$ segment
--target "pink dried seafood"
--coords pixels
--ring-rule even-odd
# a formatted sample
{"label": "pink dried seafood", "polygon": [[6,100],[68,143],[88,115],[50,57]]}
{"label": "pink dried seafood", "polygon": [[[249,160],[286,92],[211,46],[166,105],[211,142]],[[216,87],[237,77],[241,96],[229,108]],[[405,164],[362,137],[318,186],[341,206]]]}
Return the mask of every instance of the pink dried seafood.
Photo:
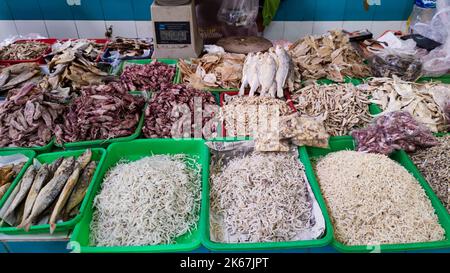
{"label": "pink dried seafood", "polygon": [[138,64],[125,66],[123,73],[120,77],[122,82],[126,87],[130,91],[159,91],[161,88],[161,84],[165,83],[169,83],[173,82],[176,70],[175,66],[173,66],[156,61],[149,64],[138,65]]}
{"label": "pink dried seafood", "polygon": [[[215,133],[217,128],[217,123],[212,122],[218,110],[214,98],[211,93],[198,90],[183,84],[175,84],[167,83],[161,85],[161,91],[153,94],[152,98],[145,112],[145,124],[143,130],[145,138],[160,138],[183,137],[190,137],[194,135],[195,124],[194,119],[197,115],[193,111],[202,112],[202,129],[204,135],[208,134]],[[202,109],[194,109],[194,104],[196,98],[201,104]],[[205,126],[211,122],[212,121],[211,127]],[[187,133],[184,129],[188,130]]]}
{"label": "pink dried seafood", "polygon": [[134,133],[138,125],[140,117],[142,113],[145,102],[143,97],[130,95],[125,87],[119,83],[113,82],[107,85],[103,85],[84,87],[81,91],[81,95],[72,102],[64,114],[64,118],[61,123],[56,126],[55,133],[58,143],[105,139],[115,138],[128,136]]}
{"label": "pink dried seafood", "polygon": [[363,129],[356,130],[352,132],[352,136],[356,139],[357,150],[366,152],[377,153],[388,155],[396,150],[404,150],[410,152],[415,151],[417,147],[431,147],[438,144],[436,137],[434,137],[430,130],[414,119],[410,113],[402,111],[397,111],[385,114],[375,119],[370,125]]}

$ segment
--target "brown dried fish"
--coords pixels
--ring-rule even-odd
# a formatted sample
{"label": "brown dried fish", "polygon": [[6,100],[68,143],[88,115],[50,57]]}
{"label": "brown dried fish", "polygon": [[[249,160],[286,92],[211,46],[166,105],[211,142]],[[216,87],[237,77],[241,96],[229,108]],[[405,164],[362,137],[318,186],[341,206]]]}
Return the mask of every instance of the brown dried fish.
{"label": "brown dried fish", "polygon": [[0,60],[29,60],[36,59],[43,56],[48,49],[49,45],[45,43],[37,41],[25,41],[27,42],[16,43],[10,44],[1,48],[0,49]]}
{"label": "brown dried fish", "polygon": [[19,88],[25,85],[33,82],[37,82],[43,78],[40,67],[37,63],[19,63],[21,64],[16,64],[3,69],[0,74],[0,91],[9,90],[15,88]]}

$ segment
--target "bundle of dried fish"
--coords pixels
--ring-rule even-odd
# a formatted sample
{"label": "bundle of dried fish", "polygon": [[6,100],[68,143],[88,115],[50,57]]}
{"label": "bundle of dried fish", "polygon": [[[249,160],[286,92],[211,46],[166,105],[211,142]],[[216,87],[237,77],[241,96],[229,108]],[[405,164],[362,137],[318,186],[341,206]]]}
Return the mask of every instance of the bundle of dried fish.
{"label": "bundle of dried fish", "polygon": [[37,164],[29,166],[21,180],[9,197],[0,211],[0,215],[3,220],[10,225],[25,229],[27,232],[32,225],[41,224],[50,224],[50,233],[53,233],[56,227],[57,221],[65,221],[79,213],[78,208],[84,197],[96,167],[97,162],[91,161],[93,153],[89,149],[76,159],[74,157],[60,158],[51,163]]}
{"label": "bundle of dried fish", "polygon": [[428,128],[420,124],[412,117],[410,113],[401,111],[391,112],[378,117],[369,125],[366,128],[353,131],[352,135],[356,140],[358,151],[377,153],[388,155],[394,151],[402,149],[411,152],[415,151],[417,147],[430,147],[438,144],[436,139]]}
{"label": "bundle of dried fish", "polygon": [[132,162],[121,162],[108,171],[101,186],[100,192],[94,199],[94,211],[90,229],[90,244],[94,246],[137,246],[150,245],[173,244],[178,237],[190,232],[196,228],[199,217],[201,185],[201,167],[193,158],[180,154],[178,155],[157,155],[148,157]]}
{"label": "bundle of dried fish", "polygon": [[15,89],[10,91],[5,102],[0,105],[0,147],[24,147],[43,146],[49,143],[52,137],[52,133],[55,126],[55,121],[65,109],[65,105],[59,103],[52,100],[48,95],[48,93],[37,87],[33,84],[29,84],[19,89]]}
{"label": "bundle of dried fish", "polygon": [[101,54],[104,48],[105,44],[101,43],[97,43],[97,42],[93,40],[83,39],[71,39],[64,41],[59,41],[52,45],[52,52],[46,55],[46,59],[51,59],[57,55],[63,54],[67,51],[74,51],[78,52],[82,54],[83,58],[90,62],[95,62],[100,54]]}
{"label": "bundle of dried fish", "polygon": [[309,36],[303,38],[296,42],[290,47],[289,52],[298,71],[301,75],[302,79],[316,79],[327,78],[337,82],[344,82],[345,77],[353,77],[362,78],[370,76],[370,69],[349,42],[349,38],[340,31],[332,31],[319,37]]}
{"label": "bundle of dried fish", "polygon": [[92,86],[86,87],[81,90],[81,95],[72,101],[63,115],[62,123],[58,124],[55,129],[56,141],[60,143],[92,140],[107,139],[128,136],[134,133],[137,127],[145,102],[143,97],[139,96],[134,96],[128,93],[124,86],[119,83],[112,82],[107,85]]}
{"label": "bundle of dried fish", "polygon": [[221,54],[217,53],[215,54],[206,54],[199,58],[191,59],[190,62],[180,59],[178,65],[180,69],[182,77],[182,82],[188,84],[194,88],[198,89],[219,88],[239,88],[241,82],[243,65],[246,55],[229,53]]}
{"label": "bundle of dried fish", "polygon": [[423,189],[415,178],[402,166],[386,156],[352,151],[340,151],[328,155],[319,161],[316,167],[316,171],[321,190],[326,202],[333,224],[335,236],[338,241],[346,245],[368,245],[397,244],[438,241],[445,239],[445,232],[440,224],[434,209]]}
{"label": "bundle of dried fish", "polygon": [[27,42],[13,43],[8,45],[0,48],[0,60],[31,60],[36,59],[42,57],[49,48],[49,44],[37,41],[25,41]]}
{"label": "bundle of dried fish", "polygon": [[107,49],[108,49],[112,51],[118,51],[121,56],[124,57],[135,57],[144,55],[144,51],[146,50],[150,50],[151,46],[151,44],[145,40],[141,39],[136,39],[120,37],[116,37],[114,40],[109,43],[108,42]]}
{"label": "bundle of dried fish", "polygon": [[413,161],[438,197],[450,213],[450,204],[448,203],[450,199],[450,135],[438,138],[439,145],[428,149],[422,149],[417,151],[411,155]]}
{"label": "bundle of dried fish", "polygon": [[[218,107],[212,94],[208,92],[197,90],[182,84],[175,85],[171,84],[162,84],[161,92],[154,93],[145,112],[145,124],[143,128],[143,133],[146,138],[171,138],[190,137],[195,135],[197,128],[202,133],[205,138],[215,134],[217,127],[217,123],[215,117],[218,111]],[[201,117],[201,120],[195,120],[196,117]],[[195,137],[202,137],[197,135]]]}
{"label": "bundle of dried fish", "polygon": [[133,65],[126,65],[120,77],[121,81],[126,87],[130,91],[161,91],[161,84],[171,83],[173,82],[176,70],[176,67],[171,65],[165,64],[155,60],[150,63],[141,65],[137,64]]}
{"label": "bundle of dried fish", "polygon": [[232,137],[247,136],[254,136],[259,132],[265,133],[270,131],[279,130],[280,117],[288,115],[294,111],[292,110],[285,101],[279,99],[268,97],[262,97],[234,96],[221,107],[221,117],[224,122],[226,132],[226,136]]}
{"label": "bundle of dried fish", "polygon": [[369,97],[370,93],[359,89],[351,84],[341,84],[323,85],[313,84],[296,91],[292,98],[299,113],[315,117],[321,116],[324,121],[325,127],[328,133],[332,136],[340,136],[347,135],[352,129],[363,127],[369,123],[372,119],[369,110]]}
{"label": "bundle of dried fish", "polygon": [[[218,170],[212,173],[210,181],[211,185],[210,200],[211,204],[210,225],[211,238],[215,241],[229,243],[270,242],[283,242],[300,240],[302,234],[313,226],[316,220],[312,211],[312,199],[308,191],[304,167],[297,157],[289,153],[252,153],[246,156],[232,158],[223,166],[219,166]],[[219,157],[218,162],[222,162]]]}
{"label": "bundle of dried fish", "polygon": [[37,63],[21,63],[12,65],[2,69],[0,75],[0,91],[4,91],[9,90],[15,88],[20,88],[25,85],[33,83],[37,83],[41,80],[43,76],[40,68]]}
{"label": "bundle of dried fish", "polygon": [[445,122],[444,105],[440,106],[441,97],[446,97],[450,100],[450,85],[446,85],[435,83],[429,83],[421,84],[403,81],[394,76],[394,78],[374,78],[366,84],[358,86],[359,89],[363,89],[373,94],[371,101],[380,106],[383,111],[381,114],[400,110],[409,112],[416,120],[425,125],[433,132],[444,132],[447,130]]}

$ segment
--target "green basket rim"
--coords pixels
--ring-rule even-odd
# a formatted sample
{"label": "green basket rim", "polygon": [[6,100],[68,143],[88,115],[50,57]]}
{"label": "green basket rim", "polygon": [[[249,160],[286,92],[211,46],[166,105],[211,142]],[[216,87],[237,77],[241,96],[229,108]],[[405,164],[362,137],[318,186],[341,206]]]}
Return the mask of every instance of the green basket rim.
{"label": "green basket rim", "polygon": [[0,148],[0,151],[13,151],[28,150],[32,150],[39,153],[44,153],[50,151],[53,146],[55,142],[55,137],[53,136],[50,141],[49,143],[44,146],[23,147],[4,147]]}

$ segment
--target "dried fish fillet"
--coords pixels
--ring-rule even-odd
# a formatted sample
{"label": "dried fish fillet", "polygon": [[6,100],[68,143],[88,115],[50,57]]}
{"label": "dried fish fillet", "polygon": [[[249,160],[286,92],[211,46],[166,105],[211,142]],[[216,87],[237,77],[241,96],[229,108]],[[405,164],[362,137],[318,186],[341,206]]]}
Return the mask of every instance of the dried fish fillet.
{"label": "dried fish fillet", "polygon": [[0,60],[31,60],[39,58],[43,56],[45,52],[49,49],[49,45],[45,43],[37,41],[25,41],[27,42],[13,43],[8,45],[0,48]]}

